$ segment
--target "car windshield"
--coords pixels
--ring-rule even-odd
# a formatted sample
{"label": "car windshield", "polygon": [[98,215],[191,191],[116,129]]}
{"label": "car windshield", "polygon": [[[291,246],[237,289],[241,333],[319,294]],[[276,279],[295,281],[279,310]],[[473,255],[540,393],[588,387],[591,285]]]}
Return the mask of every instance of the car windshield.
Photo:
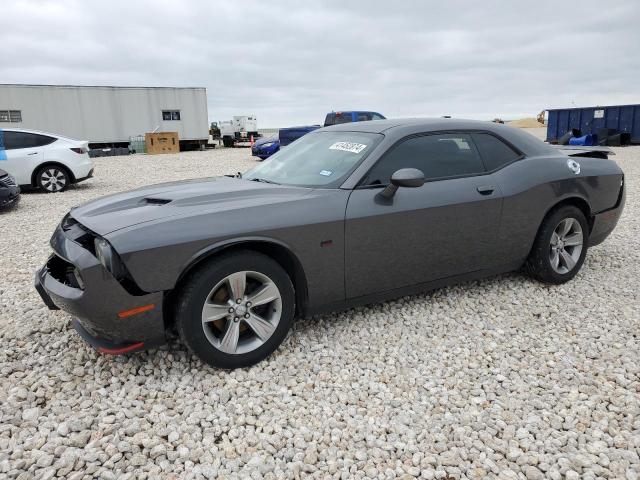
{"label": "car windshield", "polygon": [[358,132],[334,132],[329,131],[307,134],[284,148],[256,167],[242,176],[246,179],[295,186],[333,188],[339,185],[354,168],[370,153],[383,137],[379,134]]}

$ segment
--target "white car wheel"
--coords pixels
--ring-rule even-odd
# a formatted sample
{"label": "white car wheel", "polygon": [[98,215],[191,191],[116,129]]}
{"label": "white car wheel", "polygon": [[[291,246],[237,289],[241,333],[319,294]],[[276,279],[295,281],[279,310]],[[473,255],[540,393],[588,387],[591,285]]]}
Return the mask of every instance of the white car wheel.
{"label": "white car wheel", "polygon": [[40,169],[37,175],[37,182],[40,189],[48,193],[53,193],[66,189],[70,183],[69,175],[64,168],[56,166],[47,166],[41,169]]}

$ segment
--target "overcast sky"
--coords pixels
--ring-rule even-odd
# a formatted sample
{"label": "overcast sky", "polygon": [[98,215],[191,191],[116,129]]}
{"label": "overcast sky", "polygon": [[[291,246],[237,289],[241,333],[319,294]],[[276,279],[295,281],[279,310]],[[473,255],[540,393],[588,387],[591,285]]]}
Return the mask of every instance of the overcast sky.
{"label": "overcast sky", "polygon": [[351,109],[376,110],[388,117],[451,115],[478,119],[531,117],[544,108],[640,102],[640,0],[563,2],[555,1],[364,1],[202,1],[74,0],[32,1],[6,0],[0,9],[1,83],[21,83],[156,86],[206,86],[210,120],[229,119],[232,115],[257,114],[261,128],[323,122],[326,111]]}

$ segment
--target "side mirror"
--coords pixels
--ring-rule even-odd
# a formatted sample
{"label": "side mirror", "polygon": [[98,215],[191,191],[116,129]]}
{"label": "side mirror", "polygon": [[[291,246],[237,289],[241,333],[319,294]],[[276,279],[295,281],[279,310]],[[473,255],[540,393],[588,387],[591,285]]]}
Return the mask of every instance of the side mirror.
{"label": "side mirror", "polygon": [[406,168],[395,171],[390,179],[390,183],[379,195],[386,199],[392,198],[395,194],[399,187],[414,188],[421,187],[425,182],[425,178],[424,174],[421,170],[413,168]]}

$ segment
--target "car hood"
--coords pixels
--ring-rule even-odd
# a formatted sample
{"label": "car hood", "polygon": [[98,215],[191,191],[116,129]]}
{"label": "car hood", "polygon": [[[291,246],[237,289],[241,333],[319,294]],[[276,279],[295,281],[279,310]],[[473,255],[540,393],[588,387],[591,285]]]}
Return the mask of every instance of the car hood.
{"label": "car hood", "polygon": [[248,208],[254,206],[297,200],[313,191],[307,188],[284,186],[228,177],[216,177],[159,184],[99,198],[72,209],[71,216],[98,235],[105,235],[124,228],[169,217],[197,213],[209,213],[218,211]]}

